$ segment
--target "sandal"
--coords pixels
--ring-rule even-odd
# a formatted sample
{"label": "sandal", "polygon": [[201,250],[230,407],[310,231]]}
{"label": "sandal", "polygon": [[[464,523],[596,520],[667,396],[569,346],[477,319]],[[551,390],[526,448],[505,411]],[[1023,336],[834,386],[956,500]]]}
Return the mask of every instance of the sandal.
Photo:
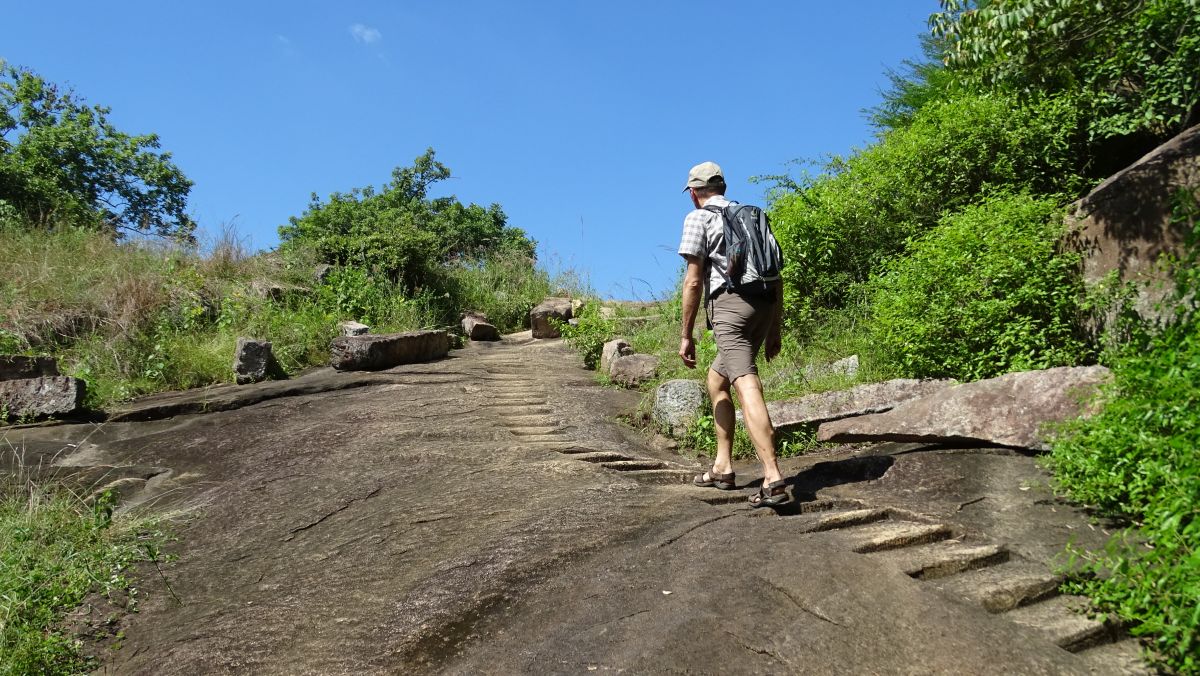
{"label": "sandal", "polygon": [[735,481],[735,473],[718,474],[711,470],[696,476],[693,481],[694,485],[700,487],[713,487],[722,490],[731,490],[736,488]]}
{"label": "sandal", "polygon": [[761,487],[758,492],[750,497],[749,501],[751,508],[770,507],[776,507],[789,501],[789,497],[786,488],[786,481],[781,479],[768,485]]}

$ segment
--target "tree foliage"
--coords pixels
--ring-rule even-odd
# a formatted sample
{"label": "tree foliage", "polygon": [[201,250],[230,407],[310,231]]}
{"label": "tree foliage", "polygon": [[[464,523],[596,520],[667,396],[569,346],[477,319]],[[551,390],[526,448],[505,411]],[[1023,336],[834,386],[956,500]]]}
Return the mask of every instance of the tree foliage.
{"label": "tree foliage", "polygon": [[1200,0],[941,0],[942,11],[930,17],[932,31],[944,44],[943,61],[969,84],[977,88],[1043,94],[1061,93],[1080,97],[1079,106],[1093,115],[1090,127],[1095,138],[1106,138],[1144,131],[1158,137],[1168,136],[1197,122],[1200,92]]}
{"label": "tree foliage", "polygon": [[933,100],[923,105],[906,127],[890,131],[878,143],[844,158],[835,158],[827,164],[825,173],[799,185],[799,190],[778,196],[771,209],[772,224],[789,264],[784,272],[787,319],[796,326],[821,310],[842,307],[855,284],[867,281],[888,259],[902,254],[907,238],[919,236],[935,226],[944,213],[970,205],[985,190],[1002,187],[1045,193],[1074,192],[1082,183],[1076,173],[1080,136],[1076,110],[1057,101],[1021,103],[1011,97],[964,95],[957,98]]}
{"label": "tree foliage", "polygon": [[5,203],[28,223],[43,228],[66,224],[105,230],[116,234],[126,231],[191,239],[195,224],[184,211],[192,183],[172,161],[169,153],[158,152],[159,138],[153,134],[131,136],[117,129],[107,119],[110,108],[88,105],[70,90],[49,83],[31,71],[0,63],[0,203]]}
{"label": "tree foliage", "polygon": [[464,205],[454,197],[429,198],[429,187],[450,177],[450,170],[435,159],[434,149],[429,149],[409,166],[393,169],[391,181],[378,191],[371,187],[352,190],[348,193],[333,193],[325,203],[314,193],[308,209],[279,230],[283,247],[311,246],[326,263],[344,266],[353,266],[387,278],[410,291],[425,285],[441,265],[456,260],[479,260],[491,254],[502,251],[533,259],[535,244],[521,229],[508,226],[506,216],[498,204],[483,207],[475,204]]}

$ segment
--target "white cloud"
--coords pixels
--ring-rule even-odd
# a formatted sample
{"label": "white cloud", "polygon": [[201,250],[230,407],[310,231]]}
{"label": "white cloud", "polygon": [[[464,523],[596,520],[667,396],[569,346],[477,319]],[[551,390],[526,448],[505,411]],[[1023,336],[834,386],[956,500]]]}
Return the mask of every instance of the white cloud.
{"label": "white cloud", "polygon": [[374,28],[360,23],[350,25],[349,30],[355,41],[366,44],[371,44],[379,41],[383,38],[380,31]]}

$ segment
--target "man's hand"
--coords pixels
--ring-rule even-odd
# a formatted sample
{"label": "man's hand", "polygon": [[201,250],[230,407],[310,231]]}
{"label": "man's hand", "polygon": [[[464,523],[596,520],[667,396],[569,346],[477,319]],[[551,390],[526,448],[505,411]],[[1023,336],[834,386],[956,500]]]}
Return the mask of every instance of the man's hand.
{"label": "man's hand", "polygon": [[685,366],[690,369],[694,369],[696,365],[696,352],[694,340],[691,336],[681,338],[679,354]]}
{"label": "man's hand", "polygon": [[764,347],[765,351],[764,355],[766,360],[770,361],[779,354],[781,347],[781,330],[777,323],[770,329],[766,338]]}

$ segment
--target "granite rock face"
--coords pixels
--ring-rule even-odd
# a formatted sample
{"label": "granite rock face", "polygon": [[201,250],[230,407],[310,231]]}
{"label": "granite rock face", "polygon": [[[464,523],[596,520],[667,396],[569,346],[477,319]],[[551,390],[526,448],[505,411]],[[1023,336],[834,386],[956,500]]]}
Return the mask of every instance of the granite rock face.
{"label": "granite rock face", "polygon": [[671,435],[678,438],[684,436],[692,422],[707,409],[708,398],[705,385],[698,380],[677,379],[666,381],[657,388],[652,411],[652,418],[658,428],[669,431]]}
{"label": "granite rock face", "polygon": [[0,355],[0,381],[56,376],[60,375],[56,359],[48,357],[36,357]]}
{"label": "granite rock face", "polygon": [[654,378],[659,362],[659,358],[655,356],[642,354],[633,354],[619,357],[612,362],[610,373],[610,378],[614,383],[631,388],[640,386],[641,384]]}
{"label": "granite rock face", "polygon": [[475,341],[498,341],[501,339],[499,331],[493,324],[489,323],[487,318],[484,314],[467,312],[463,315],[461,323],[464,335],[469,339]]}
{"label": "granite rock face", "polygon": [[331,345],[331,365],[338,370],[382,370],[402,364],[432,361],[446,356],[450,347],[449,335],[444,331],[419,331],[406,333],[341,337],[334,339]]}
{"label": "granite rock face", "polygon": [[[1180,192],[1190,192],[1200,199],[1200,124],[1186,130],[1103,182],[1086,196],[1072,205],[1067,221],[1069,228],[1066,246],[1083,254],[1082,269],[1085,282],[1095,285],[1115,270],[1119,282],[1132,282],[1137,292],[1133,309],[1144,318],[1155,321],[1171,316],[1172,308],[1156,306],[1170,295],[1170,272],[1159,263],[1163,254],[1182,255],[1190,229],[1186,223],[1171,216]],[[1100,333],[1115,316],[1102,317],[1095,331]]]}
{"label": "granite rock face", "polygon": [[0,407],[7,411],[10,418],[30,417],[35,418],[60,416],[72,413],[81,408],[85,393],[85,382],[77,378],[64,376],[46,376],[33,378],[0,381]]}
{"label": "granite rock face", "polygon": [[884,412],[906,401],[930,395],[956,383],[952,380],[929,380],[898,379],[883,382],[860,385],[849,389],[809,395],[792,399],[769,402],[767,408],[776,430],[784,430],[797,427],[816,425],[845,418]]}
{"label": "granite rock face", "polygon": [[1018,448],[1039,451],[1048,450],[1049,426],[1095,412],[1088,399],[1112,376],[1109,370],[1101,366],[1065,367],[1008,374],[997,378],[950,386],[928,396],[909,401],[883,413],[850,418],[822,424],[818,431],[818,440],[837,442],[887,441],[930,443],[960,443]]}
{"label": "granite rock face", "polygon": [[272,345],[270,341],[262,341],[245,338],[238,338],[233,367],[237,384],[242,385],[260,382],[267,378],[271,369],[273,360]]}
{"label": "granite rock face", "polygon": [[558,338],[562,335],[559,330],[551,324],[551,318],[566,322],[573,317],[573,305],[571,299],[553,297],[546,299],[530,311],[530,322],[533,338],[540,339]]}
{"label": "granite rock face", "polygon": [[606,342],[602,347],[598,370],[602,373],[609,373],[611,376],[611,368],[613,361],[619,357],[633,354],[633,350],[628,342],[625,338],[619,337]]}

